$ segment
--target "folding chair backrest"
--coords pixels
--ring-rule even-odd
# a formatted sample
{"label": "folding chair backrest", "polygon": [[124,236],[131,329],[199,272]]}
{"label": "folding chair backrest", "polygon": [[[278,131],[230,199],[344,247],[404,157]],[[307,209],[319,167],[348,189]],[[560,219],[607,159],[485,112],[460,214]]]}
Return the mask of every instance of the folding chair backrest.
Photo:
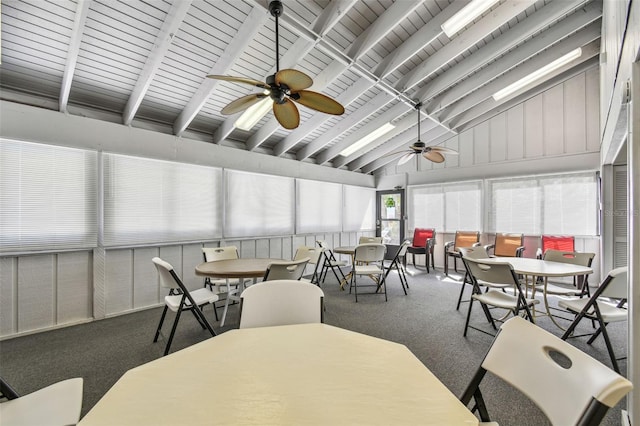
{"label": "folding chair backrest", "polygon": [[454,249],[457,249],[461,247],[470,247],[479,242],[479,232],[457,231],[455,236]]}
{"label": "folding chair backrest", "polygon": [[518,285],[517,277],[514,274],[512,266],[508,263],[486,262],[468,257],[464,257],[463,259],[470,274],[474,276],[476,280],[481,281],[498,284],[511,284]]}
{"label": "folding chair backrest", "polygon": [[163,287],[175,289],[182,289],[180,285],[176,279],[177,275],[172,275],[173,267],[167,262],[158,257],[154,257],[152,260],[157,270],[161,280],[161,284]]}
{"label": "folding chair backrest", "polygon": [[486,259],[490,257],[487,251],[484,247],[480,246],[476,246],[474,247],[463,247],[459,248],[459,251],[463,257],[474,259]]}
{"label": "folding chair backrest", "polygon": [[541,235],[541,247],[543,255],[549,249],[572,252],[575,251],[575,240],[573,236],[563,236],[545,235]]}
{"label": "folding chair backrest", "polygon": [[411,243],[412,247],[425,247],[428,239],[434,238],[436,233],[435,229],[431,228],[415,228],[414,231],[413,239]]}
{"label": "folding chair backrest", "polygon": [[497,233],[495,240],[494,255],[500,257],[516,257],[517,251],[518,248],[523,246],[523,234],[517,234]]}
{"label": "folding chair backrest", "polygon": [[247,288],[242,294],[241,299],[240,328],[246,328],[323,322],[323,314],[322,303],[324,296],[323,292],[317,285],[295,280],[277,280],[255,284]]}
{"label": "folding chair backrest", "polygon": [[[628,267],[620,267],[622,268],[617,268],[609,272],[607,279],[611,279],[601,291],[599,295],[603,297],[607,297],[617,299],[628,299],[628,291],[629,287],[628,278]],[[601,285],[605,285],[606,280]]]}
{"label": "folding chair backrest", "polygon": [[235,259],[239,258],[237,247],[233,246],[227,246],[223,247],[207,247],[201,248],[206,262]]}
{"label": "folding chair backrest", "polygon": [[382,237],[361,236],[359,239],[359,244],[381,244],[382,242]]}
{"label": "folding chair backrest", "polygon": [[298,280],[303,276],[305,268],[310,258],[305,258],[289,262],[279,262],[270,264],[263,279],[264,281],[279,280]]}
{"label": "folding chair backrest", "polygon": [[552,424],[557,425],[598,424],[582,417],[590,411],[586,409],[596,400],[608,407],[614,407],[633,387],[629,381],[590,356],[541,328],[519,317],[514,317],[503,324],[481,366],[510,384],[528,396],[546,415]]}
{"label": "folding chair backrest", "polygon": [[574,264],[584,266],[591,266],[593,260],[595,256],[595,253],[589,253],[569,251],[565,251],[550,249],[545,252],[543,258],[544,260],[557,262],[562,263]]}
{"label": "folding chair backrest", "polygon": [[296,251],[295,255],[293,260],[300,260],[305,258],[309,258],[308,263],[314,265],[318,263],[318,260],[322,252],[322,247],[319,248],[307,246],[300,246]]}
{"label": "folding chair backrest", "polygon": [[355,247],[354,262],[359,262],[368,263],[382,261],[384,258],[386,251],[386,246],[382,244],[362,244]]}
{"label": "folding chair backrest", "polygon": [[401,258],[405,256],[409,246],[411,243],[411,241],[407,240],[406,240],[400,245],[395,257],[397,259]]}

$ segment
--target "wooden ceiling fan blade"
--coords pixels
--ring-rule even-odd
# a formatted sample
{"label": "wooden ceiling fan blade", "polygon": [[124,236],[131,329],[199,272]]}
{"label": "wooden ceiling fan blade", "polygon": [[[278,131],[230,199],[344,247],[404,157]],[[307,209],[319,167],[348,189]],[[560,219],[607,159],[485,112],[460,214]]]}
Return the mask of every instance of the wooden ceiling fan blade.
{"label": "wooden ceiling fan blade", "polygon": [[270,89],[270,86],[263,82],[256,80],[242,77],[238,77],[219,75],[207,75],[207,78],[215,79],[233,82],[238,83],[247,84],[265,89]]}
{"label": "wooden ceiling fan blade", "polygon": [[399,159],[397,164],[400,165],[404,164],[411,160],[417,153],[414,151],[410,152],[408,152]]}
{"label": "wooden ceiling fan blade", "polygon": [[343,106],[341,104],[329,97],[320,93],[304,90],[302,90],[291,95],[292,99],[301,104],[307,107],[324,113],[336,115],[342,115],[345,111]]}
{"label": "wooden ceiling fan blade", "polygon": [[438,152],[443,154],[458,155],[458,151],[449,148],[438,146],[431,146],[430,149],[432,151]]}
{"label": "wooden ceiling fan blade", "polygon": [[275,75],[275,81],[278,86],[283,84],[287,86],[291,92],[297,92],[309,88],[313,84],[313,80],[309,76],[302,72],[292,69],[286,69],[278,71]]}
{"label": "wooden ceiling fan blade", "polygon": [[273,107],[273,111],[275,116],[277,120],[284,128],[289,130],[297,128],[299,124],[300,118],[298,109],[292,101],[286,98],[282,104],[274,102]]}
{"label": "wooden ceiling fan blade", "polygon": [[406,150],[398,151],[397,151],[383,155],[379,158],[389,157],[387,156],[392,156],[400,154],[411,154],[415,153],[414,151],[404,149]]}
{"label": "wooden ceiling fan blade", "polygon": [[268,96],[264,94],[260,93],[258,94],[252,94],[244,96],[233,101],[224,107],[221,111],[222,114],[227,115],[231,115],[237,113],[246,109],[258,102],[262,99]]}
{"label": "wooden ceiling fan blade", "polygon": [[425,158],[435,163],[440,163],[444,162],[445,159],[443,155],[439,152],[434,151],[430,150],[425,150],[422,154]]}

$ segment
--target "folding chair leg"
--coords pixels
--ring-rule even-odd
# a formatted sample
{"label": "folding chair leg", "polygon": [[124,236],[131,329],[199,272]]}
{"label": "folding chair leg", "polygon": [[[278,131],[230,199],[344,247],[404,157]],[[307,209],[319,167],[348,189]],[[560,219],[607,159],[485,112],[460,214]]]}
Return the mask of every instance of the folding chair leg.
{"label": "folding chair leg", "polygon": [[166,315],[168,308],[165,304],[160,320],[160,321],[157,328],[153,342],[157,342],[158,339],[160,334],[162,325]]}
{"label": "folding chair leg", "polygon": [[167,344],[165,348],[164,355],[165,356],[169,353],[170,347],[175,333],[179,319],[181,315],[182,309],[178,309],[176,313],[176,315],[172,328]]}
{"label": "folding chair leg", "polygon": [[[466,285],[466,281],[467,280],[463,279],[462,285],[457,303],[456,308],[458,311],[462,300],[463,295]],[[466,279],[466,276],[465,277]]]}

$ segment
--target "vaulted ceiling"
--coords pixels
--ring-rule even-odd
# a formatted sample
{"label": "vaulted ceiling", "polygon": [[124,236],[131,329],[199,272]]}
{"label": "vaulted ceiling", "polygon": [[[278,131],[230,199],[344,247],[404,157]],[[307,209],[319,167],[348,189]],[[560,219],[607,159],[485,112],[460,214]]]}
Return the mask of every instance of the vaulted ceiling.
{"label": "vaulted ceiling", "polygon": [[[301,106],[299,128],[285,131],[270,112],[248,132],[233,127],[239,115],[225,116],[219,111],[233,99],[258,91],[250,86],[205,78],[209,74],[234,75],[262,81],[276,70],[275,22],[268,10],[268,0],[2,0],[0,87],[2,99],[113,121],[245,150],[374,175],[399,157],[389,154],[406,148],[417,139],[416,101],[422,101],[421,140],[433,146],[550,87],[599,63],[602,5],[601,1],[547,0],[501,0],[450,39],[440,26],[468,2],[459,0],[283,0],[284,14],[279,18],[280,68],[296,68],[315,79],[311,89],[335,98],[346,107],[342,116],[325,115]],[[524,89],[496,102],[493,93],[579,47],[583,48],[581,56]],[[396,127],[367,146],[345,157],[340,152],[389,121]]]}

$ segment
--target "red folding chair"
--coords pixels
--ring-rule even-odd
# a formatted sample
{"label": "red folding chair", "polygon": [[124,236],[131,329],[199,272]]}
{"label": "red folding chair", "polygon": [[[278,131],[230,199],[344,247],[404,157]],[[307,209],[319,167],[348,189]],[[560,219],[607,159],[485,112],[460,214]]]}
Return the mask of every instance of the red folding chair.
{"label": "red folding chair", "polygon": [[415,254],[425,254],[425,263],[427,272],[430,272],[429,259],[431,260],[431,267],[434,268],[434,251],[436,230],[432,228],[415,228],[412,244],[407,248],[407,252],[412,254],[412,261],[415,268]]}

